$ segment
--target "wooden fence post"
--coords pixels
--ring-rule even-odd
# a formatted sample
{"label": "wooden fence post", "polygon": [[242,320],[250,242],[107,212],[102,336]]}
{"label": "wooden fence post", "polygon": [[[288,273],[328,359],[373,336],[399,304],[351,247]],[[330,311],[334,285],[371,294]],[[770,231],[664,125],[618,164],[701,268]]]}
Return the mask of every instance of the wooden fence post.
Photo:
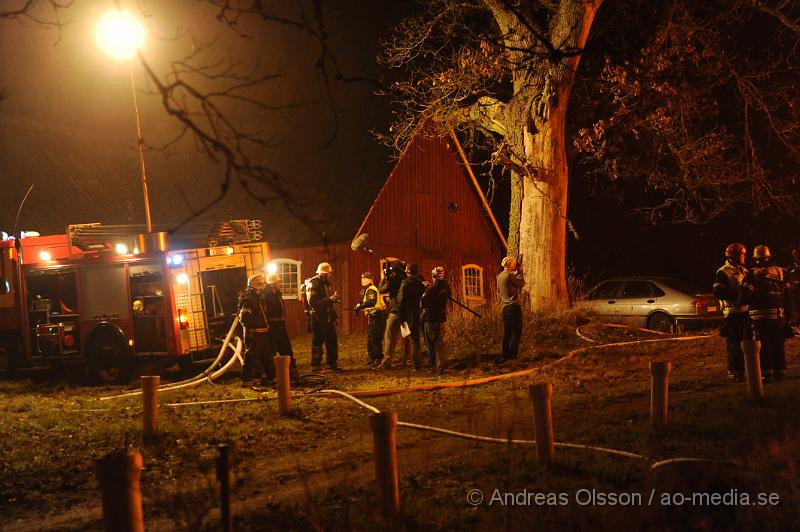
{"label": "wooden fence post", "polygon": [[656,434],[660,435],[665,432],[668,424],[668,383],[671,366],[671,362],[656,362],[650,361],[651,385],[651,396],[650,409],[651,425]]}
{"label": "wooden fence post", "polygon": [[383,412],[370,415],[370,423],[373,433],[375,466],[377,487],[377,499],[379,510],[386,516],[392,517],[398,515],[400,510],[399,480],[396,444],[396,432],[398,417],[396,413]]}
{"label": "wooden fence post", "polygon": [[273,358],[276,372],[279,409],[281,414],[284,415],[291,413],[291,395],[290,372],[291,357],[287,356],[277,355]]}
{"label": "wooden fence post", "polygon": [[160,384],[160,376],[141,376],[142,387],[143,413],[142,417],[143,421],[143,440],[146,442],[152,442],[158,439],[158,395],[157,391]]}
{"label": "wooden fence post", "polygon": [[94,460],[94,473],[100,485],[104,526],[107,532],[143,532],[144,528],[140,489],[140,476],[143,465],[142,455],[135,452],[114,452]]}
{"label": "wooden fence post", "polygon": [[537,458],[540,464],[547,464],[552,463],[555,459],[554,434],[553,430],[551,409],[552,387],[552,382],[534,384],[529,386],[529,394],[533,405],[534,423],[537,454]]}

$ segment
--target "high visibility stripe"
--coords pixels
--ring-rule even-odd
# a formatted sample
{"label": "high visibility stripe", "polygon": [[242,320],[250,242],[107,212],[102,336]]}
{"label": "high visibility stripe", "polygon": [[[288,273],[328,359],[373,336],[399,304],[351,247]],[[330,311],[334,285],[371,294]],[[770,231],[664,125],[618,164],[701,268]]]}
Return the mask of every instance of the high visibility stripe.
{"label": "high visibility stripe", "polygon": [[772,308],[770,309],[751,309],[749,312],[751,318],[755,320],[777,319],[783,316],[783,309],[779,308]]}

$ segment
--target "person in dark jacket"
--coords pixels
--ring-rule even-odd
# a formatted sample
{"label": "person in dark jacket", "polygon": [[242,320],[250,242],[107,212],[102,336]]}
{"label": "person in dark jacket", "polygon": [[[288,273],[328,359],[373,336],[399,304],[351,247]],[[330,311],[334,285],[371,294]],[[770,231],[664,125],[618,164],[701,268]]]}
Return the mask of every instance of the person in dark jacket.
{"label": "person in dark jacket", "polygon": [[770,264],[771,255],[769,248],[764,245],[754,247],[753,258],[756,264],[746,274],[740,286],[740,305],[748,305],[748,310],[751,321],[753,339],[761,341],[760,363],[762,372],[762,378],[767,381],[773,378],[779,380],[783,378],[786,368],[784,344],[785,338],[784,308],[785,286],[782,267]]}
{"label": "person in dark jacket", "polygon": [[320,369],[324,345],[325,349],[327,366],[329,370],[338,371],[338,340],[336,330],[337,315],[333,307],[334,303],[339,303],[340,299],[336,291],[332,288],[329,278],[333,271],[332,267],[327,261],[318,265],[315,276],[305,281],[308,304],[310,308],[310,318],[312,333],[311,360],[312,369]]}
{"label": "person in dark jacket", "polygon": [[250,386],[258,383],[263,371],[267,372],[266,379],[274,379],[274,365],[269,363],[269,324],[266,310],[266,306],[262,293],[266,285],[264,275],[256,274],[249,278],[247,288],[238,301],[239,319],[243,326],[246,348],[242,373],[242,381],[244,386]]}
{"label": "person in dark jacket", "polygon": [[419,275],[419,268],[417,264],[411,263],[406,266],[406,278],[402,281],[397,298],[398,315],[401,321],[407,328],[407,336],[403,337],[404,356],[403,361],[404,366],[411,360],[416,370],[421,369],[420,352],[420,303],[425,287],[423,280]]}
{"label": "person in dark jacket", "polygon": [[266,281],[267,285],[263,292],[263,296],[269,328],[268,334],[269,338],[268,362],[273,366],[272,375],[275,375],[274,364],[274,353],[291,357],[290,368],[291,378],[296,379],[298,374],[292,347],[285,324],[286,312],[282,293],[280,287],[282,277],[276,272],[267,274]]}
{"label": "person in dark jacket", "polygon": [[361,276],[361,280],[363,289],[360,293],[362,301],[353,308],[357,317],[362,308],[367,318],[367,327],[368,333],[367,344],[368,360],[367,365],[374,366],[380,363],[383,355],[383,337],[385,332],[387,319],[386,306],[383,296],[380,295],[378,289],[373,282],[373,275],[369,272],[364,272]]}
{"label": "person in dark jacket", "polygon": [[440,266],[433,269],[431,273],[432,279],[431,283],[425,290],[422,296],[420,304],[422,309],[421,316],[424,340],[428,351],[428,366],[431,371],[443,371],[445,363],[443,349],[443,325],[446,321],[446,308],[451,296],[449,284],[445,279],[445,273],[444,268]]}
{"label": "person in dark jacket", "polygon": [[384,272],[384,277],[379,287],[379,294],[384,294],[388,296],[388,302],[387,309],[388,315],[384,340],[384,350],[382,362],[378,366],[385,369],[391,368],[392,359],[400,334],[401,321],[397,304],[397,296],[402,282],[405,278],[405,266],[403,262],[398,260],[394,260],[389,263],[389,267]]}
{"label": "person in dark jacket", "polygon": [[742,243],[731,243],[725,249],[725,263],[717,270],[713,287],[713,293],[720,303],[724,318],[719,334],[726,338],[727,363],[728,377],[735,381],[742,381],[744,377],[744,360],[741,345],[741,341],[749,322],[748,309],[747,305],[740,306],[738,302],[740,285],[747,272],[745,265],[746,249]]}

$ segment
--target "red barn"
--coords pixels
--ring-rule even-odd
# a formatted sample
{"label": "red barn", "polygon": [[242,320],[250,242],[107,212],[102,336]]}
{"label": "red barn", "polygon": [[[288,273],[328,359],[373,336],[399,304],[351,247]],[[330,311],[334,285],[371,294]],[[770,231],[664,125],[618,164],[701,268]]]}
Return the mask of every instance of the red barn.
{"label": "red barn", "polygon": [[303,280],[314,275],[318,262],[330,262],[334,269],[332,283],[342,297],[340,331],[346,333],[365,328],[364,317],[357,318],[349,311],[359,300],[361,272],[370,271],[378,278],[382,271],[379,258],[365,251],[352,251],[350,242],[358,236],[367,233],[369,247],[382,257],[419,263],[423,277],[429,280],[431,268],[444,266],[456,298],[470,307],[478,307],[491,301],[494,291],[494,279],[500,268],[499,263],[506,250],[506,242],[455,135],[445,138],[434,138],[417,135],[407,146],[378,194],[359,205],[359,190],[353,190],[349,204],[326,205],[334,214],[327,237],[331,240],[322,245],[291,247],[291,235],[278,239],[290,243],[282,246],[279,241],[272,245],[272,259],[281,272],[291,334],[305,332],[306,323],[299,298],[299,287]]}

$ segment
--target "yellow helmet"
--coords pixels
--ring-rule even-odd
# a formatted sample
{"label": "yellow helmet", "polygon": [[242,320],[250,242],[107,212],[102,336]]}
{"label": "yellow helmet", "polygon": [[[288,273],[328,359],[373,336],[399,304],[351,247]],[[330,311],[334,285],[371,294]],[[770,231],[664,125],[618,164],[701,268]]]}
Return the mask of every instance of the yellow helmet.
{"label": "yellow helmet", "polygon": [[771,259],[771,254],[769,248],[765,245],[759,245],[754,248],[753,253],[753,259],[766,260]]}
{"label": "yellow helmet", "polygon": [[273,273],[268,273],[266,279],[266,284],[273,284],[277,283],[281,281],[281,277],[279,273],[277,272],[271,272]]}
{"label": "yellow helmet", "polygon": [[330,263],[326,262],[323,262],[318,265],[316,272],[318,274],[327,273],[325,274],[330,274],[334,271]]}

